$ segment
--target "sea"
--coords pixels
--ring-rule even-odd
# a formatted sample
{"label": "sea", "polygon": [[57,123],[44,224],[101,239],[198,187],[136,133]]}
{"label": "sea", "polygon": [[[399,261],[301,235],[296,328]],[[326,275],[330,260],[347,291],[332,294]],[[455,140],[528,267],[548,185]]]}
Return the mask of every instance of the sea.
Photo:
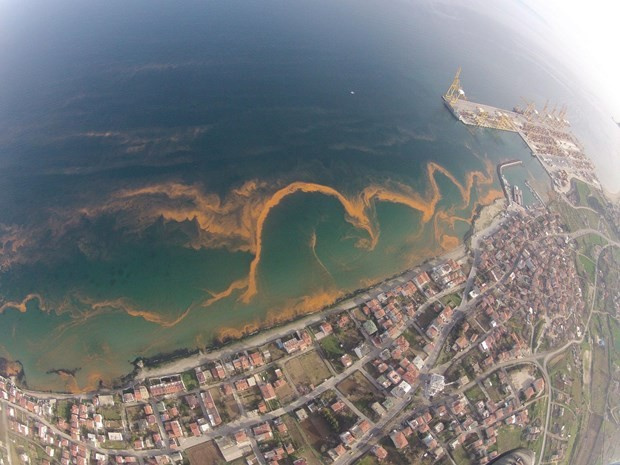
{"label": "sea", "polygon": [[[618,130],[569,58],[557,52],[545,21],[522,2],[377,1],[183,0],[94,1],[61,0],[3,3],[0,32],[0,357],[22,362],[29,388],[80,391],[108,385],[132,370],[132,361],[182,349],[204,349],[322,308],[352,291],[375,283],[461,244],[477,209],[502,195],[494,167],[501,161],[521,158],[525,165],[506,170],[511,184],[529,180],[544,197],[550,188],[548,177],[516,134],[462,126],[444,106],[441,98],[460,66],[462,85],[469,99],[509,109],[529,98],[539,104],[568,105],[570,122],[598,167],[599,177],[612,190],[619,190]],[[528,202],[533,201],[524,185],[520,185]]]}

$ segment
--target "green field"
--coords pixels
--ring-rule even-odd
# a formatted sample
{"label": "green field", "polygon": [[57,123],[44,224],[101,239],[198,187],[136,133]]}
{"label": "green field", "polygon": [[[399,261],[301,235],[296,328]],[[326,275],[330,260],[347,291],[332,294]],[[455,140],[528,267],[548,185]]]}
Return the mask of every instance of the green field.
{"label": "green field", "polygon": [[442,298],[441,301],[444,305],[449,305],[453,307],[454,308],[458,307],[461,303],[462,299],[461,295],[458,293],[454,293],[449,295]]}
{"label": "green field", "polygon": [[473,403],[480,401],[480,400],[485,401],[487,400],[486,396],[478,385],[476,385],[466,391],[465,390],[465,394],[469,400]]}
{"label": "green field", "polygon": [[582,271],[590,283],[594,283],[596,268],[595,263],[591,259],[584,255],[578,254],[578,271]]}
{"label": "green field", "polygon": [[190,391],[199,387],[199,383],[194,370],[190,370],[183,373],[182,374],[182,379],[185,386],[188,391]]}
{"label": "green field", "polygon": [[338,338],[333,334],[332,334],[325,337],[319,341],[319,344],[326,353],[330,359],[340,358],[345,352],[340,346],[340,342]]}
{"label": "green field", "polygon": [[518,427],[514,426],[503,426],[498,430],[497,443],[498,447],[498,451],[500,454],[507,451],[514,449],[520,446],[521,444],[522,429]]}

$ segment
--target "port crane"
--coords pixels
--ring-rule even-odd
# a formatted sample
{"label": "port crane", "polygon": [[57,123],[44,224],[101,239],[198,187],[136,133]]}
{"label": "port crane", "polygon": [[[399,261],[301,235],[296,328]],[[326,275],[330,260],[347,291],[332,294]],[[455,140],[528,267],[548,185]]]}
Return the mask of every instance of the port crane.
{"label": "port crane", "polygon": [[450,104],[454,103],[460,99],[465,99],[465,93],[461,87],[460,80],[461,67],[459,67],[456,73],[452,83],[449,88],[444,95],[444,99]]}

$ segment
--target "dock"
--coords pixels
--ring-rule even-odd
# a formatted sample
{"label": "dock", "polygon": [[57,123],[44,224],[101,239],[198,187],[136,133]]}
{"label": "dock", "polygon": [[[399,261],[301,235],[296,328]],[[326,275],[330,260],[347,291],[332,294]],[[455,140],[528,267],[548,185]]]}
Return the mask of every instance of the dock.
{"label": "dock", "polygon": [[535,105],[530,101],[525,109],[517,107],[510,111],[468,100],[460,84],[460,67],[449,89],[442,97],[444,103],[454,117],[466,125],[517,133],[528,147],[532,154],[540,163],[551,179],[554,190],[563,193],[570,191],[571,178],[577,178],[600,189],[600,184],[594,172],[594,165],[584,152],[583,146],[570,130],[570,124],[566,117],[566,109],[547,111],[548,103],[540,113],[536,110]]}
{"label": "dock", "polygon": [[545,204],[544,200],[542,198],[532,185],[527,181],[529,180],[525,180],[525,184],[532,194],[538,201],[542,205],[544,206]]}
{"label": "dock", "polygon": [[497,172],[503,192],[508,202],[508,206],[512,205],[513,201],[510,191],[510,186],[507,180],[503,174],[503,169],[512,166],[518,165],[522,165],[524,163],[520,160],[515,160],[511,160],[501,163],[497,164]]}

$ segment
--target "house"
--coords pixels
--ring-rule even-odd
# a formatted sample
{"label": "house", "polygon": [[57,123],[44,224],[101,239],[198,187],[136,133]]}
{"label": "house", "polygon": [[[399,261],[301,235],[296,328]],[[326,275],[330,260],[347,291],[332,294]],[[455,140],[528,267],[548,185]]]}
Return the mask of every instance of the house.
{"label": "house", "polygon": [[358,439],[368,432],[371,428],[371,425],[368,420],[362,419],[364,420],[361,420],[357,423],[350,429],[351,433],[354,437]]}
{"label": "house", "polygon": [[355,442],[355,438],[350,431],[346,431],[340,435],[339,437],[341,441],[345,446],[350,446]]}
{"label": "house", "polygon": [[214,378],[222,380],[226,377],[226,372],[224,368],[220,363],[216,363],[214,367],[210,370]]}
{"label": "house", "polygon": [[265,364],[263,356],[260,352],[256,351],[258,352],[254,352],[249,355],[250,359],[251,362],[254,367],[259,367]]}
{"label": "house", "polygon": [[336,413],[339,412],[345,408],[345,405],[343,401],[341,400],[337,400],[337,401],[333,403],[330,407],[332,410],[332,411]]}
{"label": "house", "polygon": [[538,378],[533,382],[532,386],[536,393],[537,394],[541,393],[545,388],[545,382],[543,378]]}
{"label": "house", "polygon": [[323,322],[322,324],[321,322],[320,328],[324,335],[326,336],[332,334],[333,330],[333,328],[331,324],[327,322]]}
{"label": "house", "polygon": [[266,402],[276,399],[276,394],[273,385],[270,383],[268,383],[263,385],[259,386],[260,391],[263,398]]}
{"label": "house", "polygon": [[332,460],[336,460],[347,452],[346,451],[345,447],[341,444],[337,444],[339,445],[335,447],[329,450],[328,449],[328,454]]}
{"label": "house", "polygon": [[372,452],[378,460],[378,461],[382,461],[386,459],[388,455],[387,451],[381,446],[379,445],[374,445],[371,450]]}
{"label": "house", "polygon": [[248,390],[250,387],[248,382],[246,379],[242,379],[235,382],[235,388],[238,392],[242,392]]}
{"label": "house", "polygon": [[393,431],[390,435],[390,437],[396,449],[400,450],[408,446],[409,445],[407,440],[403,432],[401,431]]}
{"label": "house", "polygon": [[439,331],[435,324],[431,324],[426,331],[426,335],[430,338],[432,339],[436,338],[439,334]]}
{"label": "house", "polygon": [[535,394],[534,388],[530,386],[531,387],[529,387],[523,391],[523,396],[525,400],[528,400],[532,398]]}
{"label": "house", "polygon": [[371,406],[371,408],[377,415],[382,416],[386,414],[386,409],[378,402],[374,402]]}
{"label": "house", "polygon": [[245,430],[240,430],[235,433],[234,438],[237,445],[241,447],[247,446],[251,444],[250,440]]}
{"label": "house", "polygon": [[303,421],[309,416],[304,408],[301,408],[297,410],[296,409],[295,413],[299,421]]}
{"label": "house", "polygon": [[267,441],[273,438],[273,435],[271,427],[269,423],[265,421],[265,423],[259,425],[253,428],[253,433],[257,442],[262,442]]}

